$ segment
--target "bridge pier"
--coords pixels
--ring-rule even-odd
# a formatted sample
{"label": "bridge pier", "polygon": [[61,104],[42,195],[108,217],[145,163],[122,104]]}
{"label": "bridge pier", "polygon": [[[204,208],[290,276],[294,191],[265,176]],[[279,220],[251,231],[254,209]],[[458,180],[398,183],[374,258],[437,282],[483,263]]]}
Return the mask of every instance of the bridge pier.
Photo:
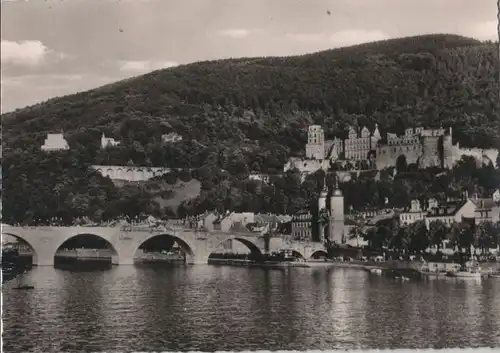
{"label": "bridge pier", "polygon": [[201,253],[203,254],[196,253],[192,255],[187,255],[186,253],[186,262],[187,264],[196,265],[204,265],[208,264],[208,262],[209,254]]}
{"label": "bridge pier", "polygon": [[54,266],[54,256],[49,257],[37,258],[37,256],[33,256],[33,259],[32,264],[35,266]]}

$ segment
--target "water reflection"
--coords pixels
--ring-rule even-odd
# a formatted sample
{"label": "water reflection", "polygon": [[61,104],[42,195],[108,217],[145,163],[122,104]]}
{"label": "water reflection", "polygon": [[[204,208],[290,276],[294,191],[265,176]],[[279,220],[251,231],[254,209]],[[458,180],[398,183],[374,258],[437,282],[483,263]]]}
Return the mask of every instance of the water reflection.
{"label": "water reflection", "polygon": [[169,267],[114,267],[106,271],[71,272],[45,267],[37,268],[25,275],[25,282],[35,285],[34,291],[13,291],[14,282],[4,285],[4,351],[106,351],[229,350],[286,349],[291,350],[351,348],[399,348],[500,346],[500,299],[494,294],[500,292],[500,281],[494,279],[479,281],[451,279],[402,282],[352,269],[309,269],[303,268],[275,270],[271,269],[173,265]]}

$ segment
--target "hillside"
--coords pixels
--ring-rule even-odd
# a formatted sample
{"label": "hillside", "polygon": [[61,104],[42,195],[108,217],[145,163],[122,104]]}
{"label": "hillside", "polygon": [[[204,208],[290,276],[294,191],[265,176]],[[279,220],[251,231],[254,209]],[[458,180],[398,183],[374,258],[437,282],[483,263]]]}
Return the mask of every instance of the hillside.
{"label": "hillside", "polygon": [[[454,35],[427,35],[371,43],[294,57],[249,58],[201,62],[158,71],[81,93],[59,98],[2,115],[4,157],[8,166],[13,169],[4,175],[4,188],[19,186],[19,180],[7,179],[23,169],[28,178],[41,172],[27,173],[44,159],[56,158],[32,153],[42,144],[46,132],[57,132],[63,129],[72,149],[61,157],[70,168],[92,164],[126,164],[197,168],[195,177],[202,182],[202,194],[196,207],[202,210],[213,207],[214,197],[225,198],[229,195],[261,192],[238,184],[252,170],[273,173],[279,172],[289,155],[302,153],[306,137],[305,127],[314,122],[325,126],[327,137],[343,136],[348,124],[367,125],[371,128],[377,122],[382,131],[399,131],[406,126],[423,125],[428,126],[453,125],[455,138],[462,146],[481,147],[500,147],[500,118],[497,111],[499,86],[497,82],[498,72],[496,45]],[[121,146],[102,151],[98,148],[102,132],[121,141]],[[172,131],[182,134],[184,141],[166,145],[161,142],[161,134]],[[228,201],[224,208],[244,207]],[[108,197],[116,197],[117,192],[110,189]],[[33,205],[33,200],[26,196],[27,205]]]}

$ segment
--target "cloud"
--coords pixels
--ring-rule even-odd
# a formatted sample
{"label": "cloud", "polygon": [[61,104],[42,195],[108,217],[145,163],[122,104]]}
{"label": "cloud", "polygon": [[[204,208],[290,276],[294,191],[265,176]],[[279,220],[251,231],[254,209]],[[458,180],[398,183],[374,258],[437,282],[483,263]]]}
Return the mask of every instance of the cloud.
{"label": "cloud", "polygon": [[322,33],[296,33],[294,34],[287,34],[287,38],[291,40],[303,42],[319,42],[326,41],[328,40],[328,36],[326,34]]}
{"label": "cloud", "polygon": [[26,65],[34,66],[42,63],[49,53],[49,49],[40,41],[36,40],[18,41],[20,42],[5,40],[1,40],[1,62],[6,63]]}
{"label": "cloud", "polygon": [[252,31],[251,31],[247,29],[224,29],[226,30],[222,30],[218,31],[218,34],[222,36],[238,39],[236,38],[243,38],[248,36]]}
{"label": "cloud", "polygon": [[463,34],[480,40],[490,40],[494,41],[498,40],[497,25],[497,21],[487,21],[471,26],[470,30]]}
{"label": "cloud", "polygon": [[171,61],[121,61],[120,64],[120,71],[124,72],[133,73],[141,73],[148,72],[156,70],[161,69],[178,66],[178,63]]}
{"label": "cloud", "polygon": [[343,30],[345,31],[340,31],[333,34],[329,37],[330,42],[338,46],[346,46],[376,41],[388,39],[390,37],[383,32],[378,30],[371,30],[373,31],[365,30]]}
{"label": "cloud", "polygon": [[388,39],[388,35],[381,31],[377,30],[361,30],[354,29],[350,30],[345,30],[336,32],[332,34],[322,33],[297,33],[287,34],[287,38],[291,40],[303,42],[312,42],[316,43],[320,42],[338,47],[346,46]]}

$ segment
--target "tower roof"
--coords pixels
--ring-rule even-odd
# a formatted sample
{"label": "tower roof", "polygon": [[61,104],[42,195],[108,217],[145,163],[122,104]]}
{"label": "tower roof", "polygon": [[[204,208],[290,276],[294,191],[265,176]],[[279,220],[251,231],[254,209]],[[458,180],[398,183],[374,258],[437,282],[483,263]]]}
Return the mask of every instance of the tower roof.
{"label": "tower roof", "polygon": [[338,182],[338,177],[336,174],[335,178],[336,182],[335,183],[335,188],[333,192],[332,196],[334,196],[338,197],[343,196],[342,193],[343,192],[339,189]]}
{"label": "tower roof", "polygon": [[320,193],[320,197],[322,197],[326,198],[328,193],[328,190],[326,182],[326,170],[325,173],[323,185],[323,188],[321,192]]}

